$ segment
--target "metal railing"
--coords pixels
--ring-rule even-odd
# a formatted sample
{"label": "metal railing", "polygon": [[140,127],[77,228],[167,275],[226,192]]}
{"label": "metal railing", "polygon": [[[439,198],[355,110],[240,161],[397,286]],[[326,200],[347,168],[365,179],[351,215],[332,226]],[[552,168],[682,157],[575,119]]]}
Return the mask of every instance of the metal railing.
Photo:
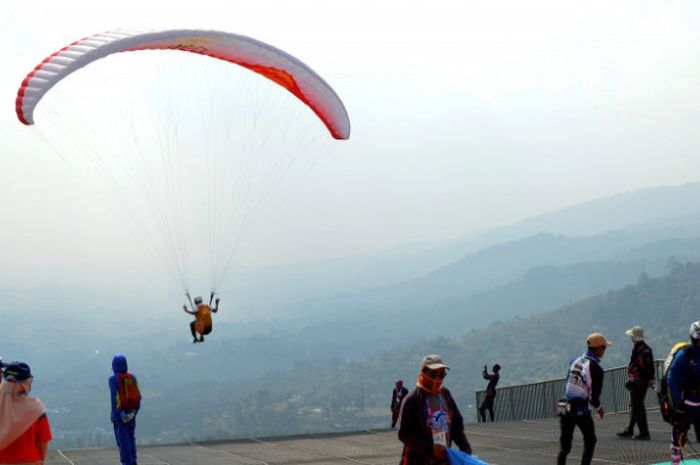
{"label": "metal railing", "polygon": [[[494,400],[494,411],[495,421],[526,420],[553,418],[557,417],[557,404],[564,394],[565,379],[561,378],[537,383],[511,386],[496,389],[497,394]],[[620,413],[629,411],[630,396],[625,384],[627,377],[627,366],[606,369],[601,396],[601,402],[605,411],[611,413]],[[647,393],[645,400],[647,408],[658,408],[657,397],[654,390]],[[486,390],[476,391],[477,421],[482,422],[478,409],[484,399]],[[656,379],[660,380],[663,360],[655,360]]]}

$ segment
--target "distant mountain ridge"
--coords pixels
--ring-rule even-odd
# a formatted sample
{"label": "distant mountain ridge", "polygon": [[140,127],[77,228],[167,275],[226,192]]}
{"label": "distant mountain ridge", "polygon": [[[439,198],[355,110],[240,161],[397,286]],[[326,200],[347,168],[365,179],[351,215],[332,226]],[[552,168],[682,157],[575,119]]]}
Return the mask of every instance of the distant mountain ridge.
{"label": "distant mountain ridge", "polygon": [[507,226],[469,233],[451,240],[402,245],[380,253],[309,263],[297,263],[274,267],[234,269],[229,284],[232,293],[237,295],[245,309],[269,308],[269,314],[276,311],[275,303],[305,300],[341,293],[357,292],[363,289],[388,286],[416,279],[458,260],[464,256],[497,244],[514,241],[542,233],[574,237],[598,235],[613,231],[635,232],[677,228],[680,236],[696,235],[688,230],[689,225],[700,226],[700,205],[694,200],[700,197],[700,181],[677,186],[666,186],[643,189],[593,200],[526,219]]}
{"label": "distant mountain ridge", "polygon": [[[309,300],[287,305],[284,312],[289,315],[316,315],[316,319],[325,319],[346,315],[370,315],[385,311],[392,312],[402,308],[416,308],[425,307],[447,300],[464,300],[477,293],[485,292],[519,279],[531,269],[541,267],[562,267],[580,263],[607,262],[633,260],[653,260],[655,269],[651,273],[658,274],[659,270],[672,255],[679,259],[692,260],[700,256],[697,237],[673,237],[677,234],[698,234],[694,228],[670,227],[636,231],[615,231],[596,236],[570,237],[545,233],[484,248],[423,276],[409,281],[379,288],[369,289],[352,294],[340,294],[320,299]],[[639,272],[646,271],[645,265],[639,266]]]}

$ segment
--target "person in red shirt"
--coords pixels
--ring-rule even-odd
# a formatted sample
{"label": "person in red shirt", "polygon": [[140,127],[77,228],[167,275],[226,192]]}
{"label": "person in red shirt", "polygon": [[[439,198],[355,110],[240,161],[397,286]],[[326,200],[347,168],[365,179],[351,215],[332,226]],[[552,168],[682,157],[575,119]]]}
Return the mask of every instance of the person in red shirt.
{"label": "person in red shirt", "polygon": [[48,447],[48,443],[52,439],[50,427],[44,405],[39,399],[29,396],[33,380],[30,368],[26,363],[15,362],[4,365],[3,381],[0,385],[0,464],[12,464],[43,465]]}

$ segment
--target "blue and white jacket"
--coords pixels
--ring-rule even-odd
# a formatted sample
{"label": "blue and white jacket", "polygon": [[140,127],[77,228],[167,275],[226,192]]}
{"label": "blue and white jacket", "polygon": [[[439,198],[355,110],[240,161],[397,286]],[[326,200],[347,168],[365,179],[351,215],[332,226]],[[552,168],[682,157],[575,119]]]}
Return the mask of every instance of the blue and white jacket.
{"label": "blue and white jacket", "polygon": [[600,407],[600,397],[604,374],[603,370],[600,366],[600,358],[596,356],[591,350],[573,360],[570,364],[565,387],[564,398],[569,401],[572,407],[572,413],[581,414],[585,414],[590,413],[589,403],[595,410]]}

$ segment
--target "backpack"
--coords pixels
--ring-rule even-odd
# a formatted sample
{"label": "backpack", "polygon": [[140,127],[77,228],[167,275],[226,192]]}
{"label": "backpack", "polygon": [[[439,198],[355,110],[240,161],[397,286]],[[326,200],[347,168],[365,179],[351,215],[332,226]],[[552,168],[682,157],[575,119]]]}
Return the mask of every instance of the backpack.
{"label": "backpack", "polygon": [[660,381],[659,389],[657,392],[660,410],[663,420],[668,423],[672,423],[673,404],[667,381],[668,373],[675,357],[681,350],[685,350],[691,347],[690,342],[680,342],[675,344],[664,361],[662,375]]}
{"label": "backpack", "polygon": [[118,411],[125,411],[138,410],[140,407],[140,401],[141,397],[139,388],[136,379],[128,372],[126,373],[117,373],[118,377],[118,385],[116,406]]}

